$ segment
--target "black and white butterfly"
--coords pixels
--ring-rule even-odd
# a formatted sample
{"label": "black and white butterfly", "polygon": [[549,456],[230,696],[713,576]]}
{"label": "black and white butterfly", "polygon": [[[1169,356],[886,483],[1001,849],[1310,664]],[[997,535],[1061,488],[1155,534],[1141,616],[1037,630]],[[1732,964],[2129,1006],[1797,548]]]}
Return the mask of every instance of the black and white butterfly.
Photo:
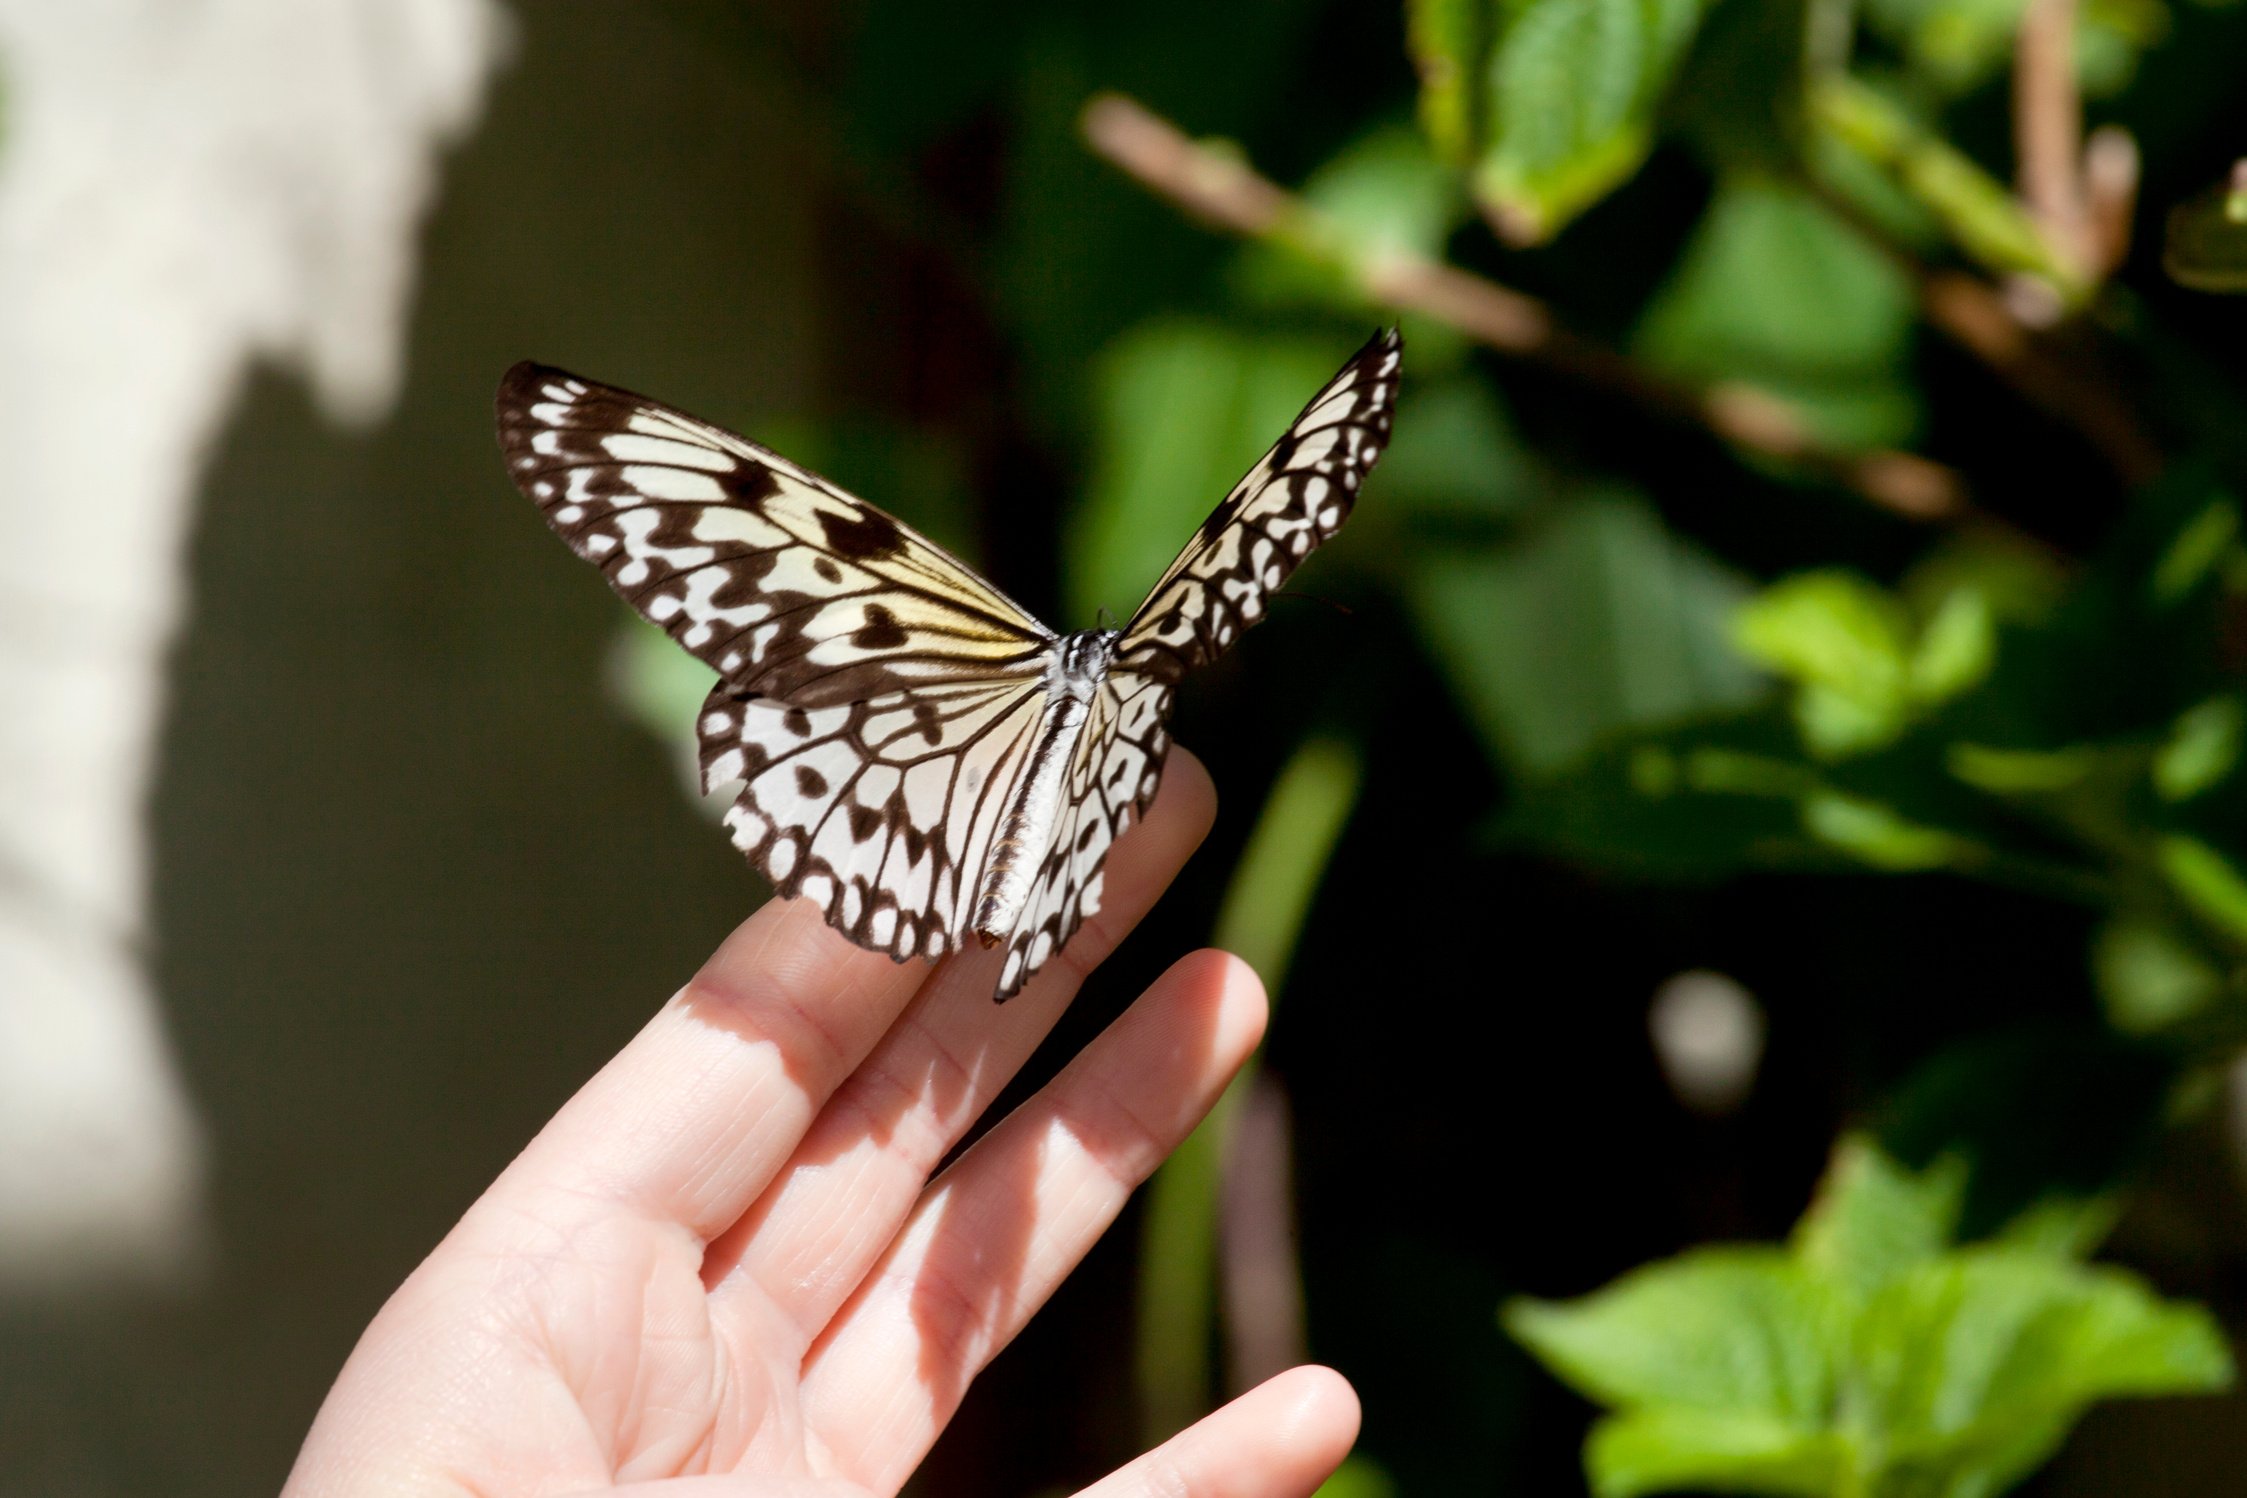
{"label": "black and white butterfly", "polygon": [[976,938],[1007,949],[996,997],[1012,997],[1098,908],[1106,852],[1154,796],[1169,741],[1165,726],[1175,684],[1262,616],[1268,594],[1341,525],[1390,432],[1402,347],[1394,330],[1375,335],[1322,390],[1201,526],[1124,627],[1058,635],[940,548],[899,521],[759,445],[642,397],[526,361],[507,374],[496,399],[500,440],[513,478],[572,549],[599,567],[624,600],[720,674],[697,722],[704,789],[745,781],[726,820],[735,842],[783,896],[811,898],[850,940],[898,959],[940,956]]}

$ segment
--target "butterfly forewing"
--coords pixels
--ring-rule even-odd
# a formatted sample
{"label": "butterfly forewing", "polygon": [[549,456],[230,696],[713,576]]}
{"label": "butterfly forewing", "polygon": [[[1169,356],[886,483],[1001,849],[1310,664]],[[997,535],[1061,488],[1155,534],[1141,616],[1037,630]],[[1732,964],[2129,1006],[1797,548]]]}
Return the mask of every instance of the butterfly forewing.
{"label": "butterfly forewing", "polygon": [[1030,774],[1037,740],[1063,678],[1092,693],[1021,906],[1008,931],[997,997],[1011,997],[1098,911],[1107,851],[1153,799],[1169,742],[1166,724],[1175,680],[1229,645],[1306,554],[1338,529],[1388,434],[1401,348],[1394,333],[1378,335],[1345,366],[1202,526],[1121,633],[1105,672],[1063,666],[1066,643],[959,562],[897,520],[756,444],[636,395],[528,362],[509,372],[498,397],[500,436],[513,476],[570,547],[600,568],[618,593],[721,675],[697,723],[705,790],[742,782],[727,821],[735,841],[784,897],[809,897],[850,940],[900,959],[941,956],[967,941],[985,879],[1020,852],[1006,828],[1021,805],[1049,805],[1050,773]]}
{"label": "butterfly forewing", "polygon": [[1312,550],[1332,536],[1348,516],[1363,478],[1388,443],[1401,359],[1401,341],[1393,329],[1375,335],[1310,402],[1282,436],[1206,519],[1129,622],[1118,645],[1117,668],[1164,681],[1177,681],[1188,669],[1211,661],[1263,615],[1267,600]]}
{"label": "butterfly forewing", "polygon": [[527,362],[509,372],[498,398],[499,433],[513,476],[571,548],[600,567],[620,596],[736,687],[802,706],[849,702],[919,683],[1040,675],[1051,632],[990,585],[906,525],[760,446],[648,399]]}

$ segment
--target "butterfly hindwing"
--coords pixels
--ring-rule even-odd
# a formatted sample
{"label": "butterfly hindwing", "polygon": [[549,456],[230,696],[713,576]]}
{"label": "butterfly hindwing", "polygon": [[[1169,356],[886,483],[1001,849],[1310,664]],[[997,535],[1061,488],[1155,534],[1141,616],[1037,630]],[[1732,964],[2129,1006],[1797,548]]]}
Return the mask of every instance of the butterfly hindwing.
{"label": "butterfly hindwing", "polygon": [[735,842],[787,898],[801,895],[821,905],[829,922],[859,944],[900,959],[942,956],[962,943],[980,869],[1011,793],[1019,783],[1044,693],[1034,682],[953,683],[818,708],[791,707],[720,683],[707,697],[698,724],[704,789],[744,781],[726,821]]}
{"label": "butterfly hindwing", "polygon": [[1166,725],[1173,691],[1168,685],[1112,672],[1093,699],[1090,717],[1073,753],[1063,810],[1045,856],[1035,872],[1023,916],[1009,940],[997,997],[1010,997],[1100,909],[1104,861],[1111,844],[1144,813],[1157,790],[1169,739]]}
{"label": "butterfly hindwing", "polygon": [[1393,329],[1376,334],[1309,403],[1281,437],[1206,519],[1128,623],[1117,649],[1117,668],[1168,682],[1213,659],[1263,615],[1266,601],[1311,551],[1334,534],[1348,516],[1363,478],[1387,444],[1401,360],[1401,340]]}
{"label": "butterfly hindwing", "polygon": [[[636,395],[528,362],[509,372],[498,395],[500,437],[514,479],[573,550],[600,568],[618,594],[721,675],[697,722],[705,791],[741,782],[727,822],[735,842],[783,896],[811,898],[851,941],[902,960],[957,951],[980,923],[1006,949],[996,997],[1014,995],[1099,910],[1107,852],[1154,798],[1169,743],[1167,721],[1175,683],[1262,616],[1267,596],[1346,518],[1361,480],[1387,442],[1401,350],[1394,331],[1377,335],[1342,369],[1204,523],[1123,630],[1060,638],[965,566],[894,518],[757,444]],[[1058,790],[1037,747],[1051,713],[1088,703]],[[1033,863],[1019,863],[1030,825],[1039,828]],[[976,914],[988,879],[994,910]]]}
{"label": "butterfly hindwing", "polygon": [[770,451],[654,401],[539,365],[524,362],[506,376],[497,401],[501,442],[513,476],[571,548],[601,568],[618,594],[734,686],[803,707],[853,701],[920,683],[1041,673],[1051,631],[911,528]]}

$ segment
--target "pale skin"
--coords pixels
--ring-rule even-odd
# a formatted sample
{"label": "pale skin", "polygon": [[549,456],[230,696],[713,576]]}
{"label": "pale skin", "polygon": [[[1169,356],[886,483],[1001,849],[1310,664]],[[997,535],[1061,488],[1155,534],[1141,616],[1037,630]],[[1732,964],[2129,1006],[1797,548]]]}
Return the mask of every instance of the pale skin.
{"label": "pale skin", "polygon": [[[1174,751],[1151,813],[1110,856],[1102,913],[1012,1002],[991,1004],[998,954],[974,950],[931,967],[857,950],[801,901],[769,904],[733,933],[690,983],[556,1115],[379,1312],[327,1395],[283,1498],[465,1498],[597,1494],[655,1498],[886,1498],[899,1490],[945,1427],[972,1379],[1053,1292],[1143,1180],[1204,1114],[1262,1035],[1266,999],[1246,965],[1213,950],[1184,957],[1052,1081],[933,1180],[930,1174],[1051,1028],[1083,976],[1143,914],[1208,829],[1215,799],[1200,764]],[[1332,1370],[1303,1366],[1270,1380],[1082,1491],[1090,1498],[1302,1498],[1341,1462],[1358,1430],[1356,1397]]]}

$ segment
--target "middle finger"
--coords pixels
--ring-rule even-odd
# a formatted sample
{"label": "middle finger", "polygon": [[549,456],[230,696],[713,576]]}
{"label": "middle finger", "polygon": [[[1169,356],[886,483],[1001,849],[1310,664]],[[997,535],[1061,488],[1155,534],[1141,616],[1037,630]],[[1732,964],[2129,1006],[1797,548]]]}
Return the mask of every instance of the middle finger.
{"label": "middle finger", "polygon": [[997,970],[991,962],[953,960],[935,975],[851,1077],[835,1091],[763,1198],[705,1253],[704,1276],[720,1321],[754,1316],[760,1331],[775,1306],[808,1345],[847,1298],[905,1220],[932,1171],[1040,1044],[1067,1006],[1085,970],[1097,964],[1147,910],[1209,829],[1216,801],[1206,773],[1191,756],[1176,750],[1144,823],[1119,842],[1107,865],[1103,909],[1017,999],[1000,1008],[989,1001]]}

